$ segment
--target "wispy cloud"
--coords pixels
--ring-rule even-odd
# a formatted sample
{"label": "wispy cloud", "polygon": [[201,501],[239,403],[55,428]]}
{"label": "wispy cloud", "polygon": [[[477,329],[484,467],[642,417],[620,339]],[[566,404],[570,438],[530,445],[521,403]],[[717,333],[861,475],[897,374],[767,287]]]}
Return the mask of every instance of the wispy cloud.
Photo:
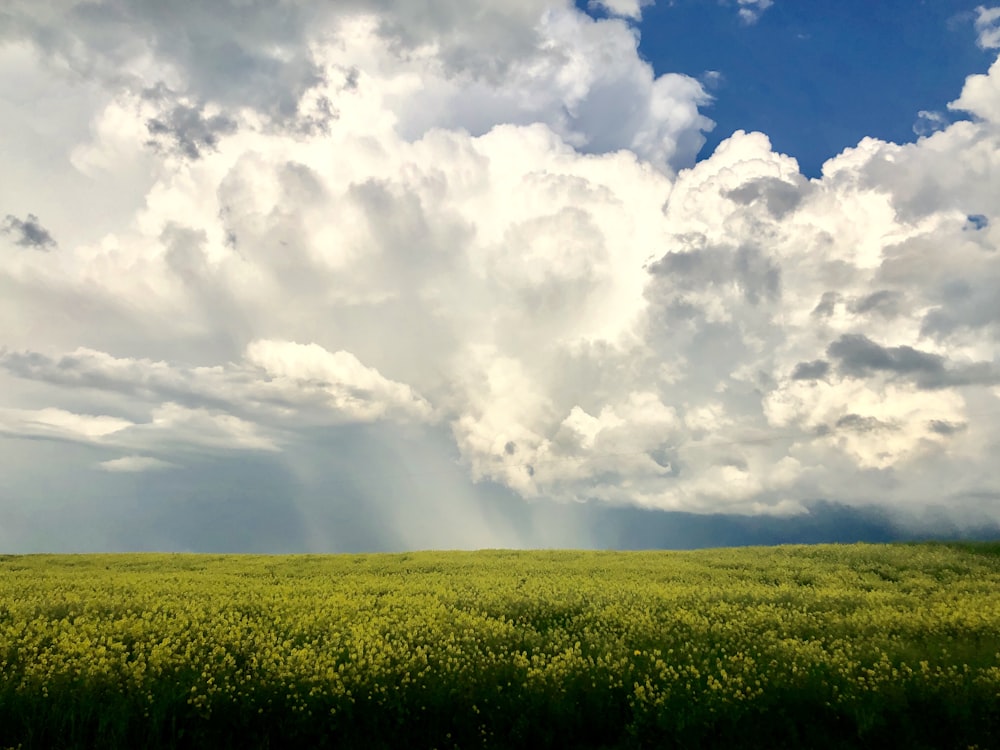
{"label": "wispy cloud", "polygon": [[739,7],[739,16],[745,23],[750,24],[756,23],[764,12],[774,4],[772,0],[737,0]]}
{"label": "wispy cloud", "polygon": [[149,400],[152,405],[167,401],[184,405],[188,409],[205,409],[234,413],[260,421],[280,422],[283,415],[310,412],[315,419],[331,423],[366,422],[385,417],[422,420],[431,418],[430,406],[408,386],[386,379],[377,370],[365,366],[352,354],[341,351],[330,353],[318,345],[258,339],[248,344],[243,362],[220,366],[187,368],[142,358],[119,358],[100,351],[82,348],[54,359],[37,352],[0,351],[0,368],[17,377],[48,383],[64,388],[82,388]]}
{"label": "wispy cloud", "polygon": [[916,121],[912,127],[913,132],[918,136],[924,137],[930,135],[943,129],[949,124],[949,120],[942,112],[925,110],[920,110]]}
{"label": "wispy cloud", "polygon": [[175,468],[175,464],[148,456],[126,456],[101,462],[97,465],[103,471],[115,473],[135,473]]}

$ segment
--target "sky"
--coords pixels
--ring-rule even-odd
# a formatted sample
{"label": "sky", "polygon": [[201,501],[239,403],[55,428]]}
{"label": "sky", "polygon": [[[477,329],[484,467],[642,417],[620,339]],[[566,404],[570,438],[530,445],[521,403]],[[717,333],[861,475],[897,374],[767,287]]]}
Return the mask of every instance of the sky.
{"label": "sky", "polygon": [[921,538],[1000,537],[1000,58],[1000,7],[954,1],[814,4],[793,0],[540,0],[307,2],[106,0],[7,0],[0,16],[0,551],[351,552],[488,548],[665,548]]}

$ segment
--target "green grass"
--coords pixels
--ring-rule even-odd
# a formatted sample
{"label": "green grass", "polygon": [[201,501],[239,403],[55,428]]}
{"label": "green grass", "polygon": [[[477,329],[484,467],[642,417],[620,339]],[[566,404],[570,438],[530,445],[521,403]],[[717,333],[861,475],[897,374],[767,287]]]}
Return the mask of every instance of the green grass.
{"label": "green grass", "polygon": [[997,747],[1000,736],[1000,543],[758,547],[688,552],[487,551],[335,556],[81,555],[0,556],[0,748],[298,748],[948,748]]}

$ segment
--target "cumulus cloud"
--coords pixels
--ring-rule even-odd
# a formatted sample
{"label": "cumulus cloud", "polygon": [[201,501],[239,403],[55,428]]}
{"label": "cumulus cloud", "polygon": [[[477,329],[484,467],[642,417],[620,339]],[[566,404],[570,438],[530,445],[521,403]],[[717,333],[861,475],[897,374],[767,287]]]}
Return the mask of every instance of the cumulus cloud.
{"label": "cumulus cloud", "polygon": [[[99,464],[105,472],[183,463],[193,455],[264,455],[322,486],[326,463],[319,438],[369,427],[386,435],[444,435],[467,477],[515,490],[521,497],[712,513],[800,515],[823,500],[917,511],[942,504],[1000,517],[1000,483],[991,468],[997,446],[1000,241],[995,195],[1000,194],[1000,67],[970,78],[951,107],[974,114],[904,146],[866,139],[827,162],[819,179],[810,180],[761,133],[736,132],[697,165],[708,95],[691,77],[655,74],[637,53],[637,31],[620,18],[595,19],[560,3],[437,4],[420,13],[407,3],[274,6],[238,15],[235,4],[216,3],[187,12],[136,1],[116,4],[14,4],[4,31],[32,39],[50,65],[97,88],[89,129],[70,152],[77,171],[102,185],[141,171],[142,199],[103,230],[60,243],[60,264],[39,253],[15,253],[0,267],[1,429],[6,435],[75,443],[125,456]],[[741,10],[759,15],[768,3],[741,3]],[[79,23],[57,23],[57,9]]]}
{"label": "cumulus cloud", "polygon": [[960,97],[955,101],[948,104],[949,109],[967,112],[978,118],[985,120],[994,124],[1000,123],[1000,57],[992,65],[987,74],[976,74],[967,78]]}
{"label": "cumulus cloud", "polygon": [[[338,114],[339,96],[360,86],[379,89],[401,134],[412,141],[434,127],[462,128],[478,135],[501,123],[546,123],[575,146],[594,152],[627,147],[665,168],[684,166],[693,160],[713,123],[697,110],[710,99],[696,79],[674,73],[655,77],[650,65],[637,55],[638,34],[621,19],[594,20],[561,2],[527,0],[517,3],[482,3],[467,7],[436,2],[418,14],[408,2],[392,2],[374,11],[361,1],[329,6],[285,3],[247,13],[240,2],[213,3],[206,8],[162,8],[145,0],[117,4],[67,1],[44,6],[17,0],[7,14],[6,35],[32,40],[53,64],[132,93],[143,92],[161,111],[145,119],[154,144],[164,142],[193,158],[246,120],[278,129],[297,131],[324,130]],[[608,6],[616,14],[637,19],[642,0],[629,0]],[[360,73],[359,61],[378,62]]]}

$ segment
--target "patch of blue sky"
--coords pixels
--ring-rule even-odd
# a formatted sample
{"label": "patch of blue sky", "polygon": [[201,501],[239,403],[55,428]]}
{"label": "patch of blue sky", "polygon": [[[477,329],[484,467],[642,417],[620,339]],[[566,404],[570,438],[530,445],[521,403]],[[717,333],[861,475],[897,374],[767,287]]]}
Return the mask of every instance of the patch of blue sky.
{"label": "patch of blue sky", "polygon": [[[766,132],[776,150],[796,157],[805,176],[818,177],[824,162],[867,136],[898,143],[912,142],[966,116],[946,107],[958,97],[966,76],[985,72],[998,53],[988,45],[993,11],[974,1],[944,0],[839,0],[835,3],[816,3],[805,0],[777,0],[751,3],[732,0],[661,0],[642,7],[642,20],[634,22],[641,35],[639,51],[657,73],[678,72],[698,78],[715,99],[703,112],[717,123],[697,158],[708,158],[719,143],[738,129]],[[608,15],[605,8],[577,0],[579,7],[598,18]]]}

